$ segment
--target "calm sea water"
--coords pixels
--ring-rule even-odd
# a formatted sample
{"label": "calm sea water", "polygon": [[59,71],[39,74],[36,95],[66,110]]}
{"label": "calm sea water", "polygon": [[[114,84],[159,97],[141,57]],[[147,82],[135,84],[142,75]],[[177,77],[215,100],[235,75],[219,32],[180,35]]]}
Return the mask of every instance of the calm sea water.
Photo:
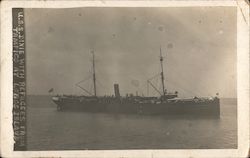
{"label": "calm sea water", "polygon": [[28,150],[68,150],[99,149],[198,149],[237,148],[237,103],[236,99],[221,99],[221,119],[197,119],[191,118],[187,119],[181,118],[169,118],[162,116],[123,115],[105,114],[98,114],[79,112],[57,112],[55,104],[51,102],[50,98],[47,96],[28,96],[27,120],[28,134]]}

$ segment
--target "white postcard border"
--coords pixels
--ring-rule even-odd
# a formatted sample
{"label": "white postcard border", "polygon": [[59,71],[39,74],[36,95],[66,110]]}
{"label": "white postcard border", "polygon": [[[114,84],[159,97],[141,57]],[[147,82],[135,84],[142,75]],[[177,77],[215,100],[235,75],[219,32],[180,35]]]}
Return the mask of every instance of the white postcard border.
{"label": "white postcard border", "polygon": [[[1,153],[3,157],[94,157],[155,157],[233,157],[247,157],[249,145],[249,5],[244,1],[208,1],[202,0],[204,1],[3,1],[1,7]],[[204,6],[233,6],[237,7],[237,84],[238,106],[238,149],[212,149],[204,150],[206,149],[184,150],[180,149],[176,150],[97,150],[82,150],[74,151],[70,150],[58,151],[13,151],[12,107],[13,103],[12,66],[12,8],[62,8],[85,7],[87,6],[92,7],[180,7],[197,6],[195,7]]]}

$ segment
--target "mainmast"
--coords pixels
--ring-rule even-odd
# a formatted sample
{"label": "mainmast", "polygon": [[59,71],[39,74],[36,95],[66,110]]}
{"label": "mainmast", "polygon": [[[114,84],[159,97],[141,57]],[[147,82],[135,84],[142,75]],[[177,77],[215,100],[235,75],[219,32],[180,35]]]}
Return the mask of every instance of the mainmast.
{"label": "mainmast", "polygon": [[163,66],[163,59],[161,50],[161,46],[160,49],[160,56],[161,70],[161,78],[162,84],[163,96],[165,96],[165,90],[164,79]]}
{"label": "mainmast", "polygon": [[95,69],[95,60],[94,51],[92,51],[93,57],[93,76],[94,90],[94,96],[96,96],[96,82]]}

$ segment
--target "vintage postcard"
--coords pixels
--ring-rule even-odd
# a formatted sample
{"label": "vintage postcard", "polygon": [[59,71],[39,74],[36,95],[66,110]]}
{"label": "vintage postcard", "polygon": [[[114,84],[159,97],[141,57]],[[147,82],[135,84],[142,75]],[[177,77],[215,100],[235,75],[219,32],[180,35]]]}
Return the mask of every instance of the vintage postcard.
{"label": "vintage postcard", "polygon": [[249,143],[249,4],[245,1],[204,1],[58,1],[2,1],[1,6],[1,157],[123,157],[146,157],[151,158],[164,157],[248,157]]}

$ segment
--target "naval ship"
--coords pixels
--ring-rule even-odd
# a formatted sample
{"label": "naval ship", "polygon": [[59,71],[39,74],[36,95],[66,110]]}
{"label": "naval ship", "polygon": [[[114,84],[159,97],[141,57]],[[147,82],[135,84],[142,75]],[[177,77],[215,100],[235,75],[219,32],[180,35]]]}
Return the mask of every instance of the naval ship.
{"label": "naval ship", "polygon": [[96,82],[95,63],[95,56],[93,50],[92,52],[93,58],[92,62],[93,71],[91,76],[93,84],[93,94],[85,88],[79,87],[89,95],[83,95],[79,96],[73,95],[52,95],[52,100],[57,106],[57,111],[79,111],[95,113],[97,112],[104,113],[113,113],[134,114],[157,115],[180,116],[197,116],[220,117],[220,100],[217,92],[214,97],[198,97],[196,96],[192,98],[179,98],[177,91],[173,93],[167,91],[165,87],[164,81],[163,58],[160,47],[160,59],[161,71],[159,75],[161,80],[161,90],[157,89],[155,85],[149,80],[146,82],[160,95],[156,96],[142,96],[130,94],[131,95],[121,96],[119,90],[119,84],[114,84],[114,95],[110,96],[105,95],[103,96],[97,96]]}

